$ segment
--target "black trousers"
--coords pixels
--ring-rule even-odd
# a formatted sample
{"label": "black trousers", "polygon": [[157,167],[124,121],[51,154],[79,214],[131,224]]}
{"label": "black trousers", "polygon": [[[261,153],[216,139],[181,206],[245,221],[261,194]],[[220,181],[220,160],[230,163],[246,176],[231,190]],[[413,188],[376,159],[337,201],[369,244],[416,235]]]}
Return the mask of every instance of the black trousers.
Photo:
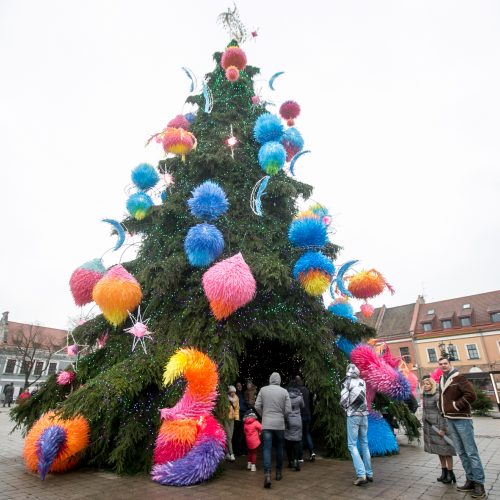
{"label": "black trousers", "polygon": [[299,460],[300,456],[300,449],[301,441],[293,441],[285,440],[285,445],[287,456],[288,462],[291,463],[296,460]]}

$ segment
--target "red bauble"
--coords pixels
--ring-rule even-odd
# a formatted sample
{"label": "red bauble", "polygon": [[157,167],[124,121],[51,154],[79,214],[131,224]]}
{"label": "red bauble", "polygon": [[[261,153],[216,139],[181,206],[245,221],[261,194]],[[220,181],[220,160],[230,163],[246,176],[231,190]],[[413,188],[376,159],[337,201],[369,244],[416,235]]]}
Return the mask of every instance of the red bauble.
{"label": "red bauble", "polygon": [[298,117],[300,113],[300,108],[299,104],[294,101],[285,101],[281,106],[279,112],[283,119],[287,120],[287,126],[294,126],[294,119]]}

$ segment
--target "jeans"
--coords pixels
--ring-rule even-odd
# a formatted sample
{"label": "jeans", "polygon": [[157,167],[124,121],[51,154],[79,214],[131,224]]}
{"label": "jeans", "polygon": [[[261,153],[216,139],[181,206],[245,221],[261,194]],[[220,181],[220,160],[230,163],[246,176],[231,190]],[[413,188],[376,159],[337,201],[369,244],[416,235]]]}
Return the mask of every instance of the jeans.
{"label": "jeans", "polygon": [[263,451],[263,465],[265,474],[271,474],[271,450],[273,442],[273,437],[274,437],[276,448],[276,470],[281,470],[283,463],[283,454],[284,434],[284,430],[273,430],[263,429],[262,433]]}
{"label": "jeans", "polygon": [[304,445],[308,450],[311,456],[314,451],[314,448],[312,438],[310,432],[310,428],[311,418],[306,417],[302,417],[302,432],[303,438],[300,444],[299,459],[303,460],[303,453]]}
{"label": "jeans", "polygon": [[472,481],[482,484],[486,481],[484,471],[480,458],[474,437],[474,429],[472,419],[447,419],[448,430],[454,443],[456,451],[459,456],[467,478]]}
{"label": "jeans", "polygon": [[[358,477],[371,477],[373,473],[371,466],[371,459],[368,446],[367,434],[368,426],[368,416],[347,416],[347,423],[348,447],[351,454],[357,478]],[[358,439],[362,456],[360,456],[357,445]]]}
{"label": "jeans", "polygon": [[225,420],[224,423],[224,427],[226,434],[226,442],[228,453],[231,455],[233,455],[232,439],[234,430],[234,420]]}

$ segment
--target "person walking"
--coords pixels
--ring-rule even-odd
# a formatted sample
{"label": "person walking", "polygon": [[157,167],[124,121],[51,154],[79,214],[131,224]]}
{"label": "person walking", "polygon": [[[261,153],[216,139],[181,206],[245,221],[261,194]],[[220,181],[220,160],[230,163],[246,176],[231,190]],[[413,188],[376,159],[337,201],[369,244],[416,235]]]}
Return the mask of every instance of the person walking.
{"label": "person walking", "polygon": [[294,382],[288,389],[288,391],[291,403],[292,412],[288,415],[284,433],[285,443],[288,461],[288,467],[300,472],[299,456],[300,458],[300,447],[302,440],[302,427],[301,410],[304,405],[304,403],[301,392]]}
{"label": "person walking", "polygon": [[304,446],[309,450],[309,461],[314,462],[316,457],[312,437],[310,432],[310,428],[312,417],[310,392],[303,382],[300,376],[298,374],[295,378],[295,382],[301,393],[304,403],[303,407],[301,408],[302,430],[302,434],[303,438],[300,444],[299,457],[299,462],[304,462],[303,455]]}
{"label": "person walking", "polygon": [[244,396],[242,385],[240,382],[235,383],[236,393],[239,403],[239,419],[234,421],[233,448],[236,456],[242,455],[246,452],[244,431],[243,428],[243,418],[246,413],[248,409],[247,405],[245,401]]}
{"label": "person walking", "polygon": [[284,388],[280,387],[281,381],[281,377],[277,372],[273,372],[269,379],[269,385],[262,388],[258,394],[254,405],[257,412],[262,418],[263,457],[265,478],[264,483],[265,488],[271,488],[271,450],[274,438],[276,446],[276,481],[282,480],[283,450],[285,420],[292,411],[290,399],[288,392]]}
{"label": "person walking", "polygon": [[235,457],[233,451],[232,441],[234,430],[234,424],[235,420],[239,420],[239,400],[236,394],[236,389],[232,384],[228,388],[228,399],[230,404],[228,413],[227,417],[224,422],[224,426],[226,433],[226,438],[227,452],[225,457],[227,461],[235,462]]}
{"label": "person walking", "polygon": [[248,410],[244,418],[244,432],[246,440],[248,459],[247,468],[253,472],[256,472],[256,460],[257,450],[261,442],[260,437],[262,430],[262,426],[258,420],[256,415],[253,410]]}
{"label": "person walking", "polygon": [[11,383],[5,386],[3,391],[5,398],[3,402],[3,408],[7,404],[10,409],[10,407],[13,401],[14,389],[14,385],[15,384]]}
{"label": "person walking", "polygon": [[439,400],[439,395],[436,382],[430,377],[424,377],[422,385],[423,403],[423,417],[424,451],[431,454],[437,454],[440,460],[442,471],[441,476],[436,480],[447,484],[457,482],[453,471],[453,456],[456,456],[454,446],[449,443],[450,437],[446,438],[447,430],[446,419],[442,416],[438,406]]}
{"label": "person walking", "polygon": [[[368,423],[368,410],[366,396],[366,385],[363,379],[360,378],[360,370],[353,364],[349,364],[347,368],[346,377],[343,381],[340,402],[341,406],[345,409],[347,417],[347,426],[348,448],[350,452],[357,477],[353,482],[354,485],[359,486],[373,481],[373,472],[371,466],[371,459],[369,450],[367,437]],[[358,441],[361,451],[361,456],[357,446]]]}
{"label": "person walking", "polygon": [[477,398],[472,384],[452,366],[448,358],[442,356],[439,360],[439,367],[443,373],[440,379],[440,409],[447,421],[448,429],[454,443],[455,448],[466,474],[466,481],[463,486],[458,486],[457,490],[463,492],[471,492],[471,498],[482,498],[486,496],[484,485],[485,479],[484,471],[474,437],[474,430],[471,412],[471,405]]}
{"label": "person walking", "polygon": [[257,395],[257,388],[253,383],[251,379],[248,379],[246,384],[246,388],[244,392],[244,398],[248,409],[252,408],[254,407]]}

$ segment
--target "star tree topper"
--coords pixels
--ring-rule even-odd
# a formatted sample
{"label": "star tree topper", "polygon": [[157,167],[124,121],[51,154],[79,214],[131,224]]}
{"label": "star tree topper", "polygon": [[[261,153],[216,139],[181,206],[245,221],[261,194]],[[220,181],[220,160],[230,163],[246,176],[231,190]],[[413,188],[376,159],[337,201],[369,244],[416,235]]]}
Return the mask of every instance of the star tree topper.
{"label": "star tree topper", "polygon": [[132,322],[132,326],[124,330],[126,332],[131,333],[134,337],[132,348],[133,353],[138,343],[140,343],[145,353],[147,354],[145,343],[145,338],[152,339],[153,332],[148,331],[148,323],[150,319],[143,320],[141,314],[140,306],[139,306],[136,318],[129,311],[128,313],[129,317]]}

